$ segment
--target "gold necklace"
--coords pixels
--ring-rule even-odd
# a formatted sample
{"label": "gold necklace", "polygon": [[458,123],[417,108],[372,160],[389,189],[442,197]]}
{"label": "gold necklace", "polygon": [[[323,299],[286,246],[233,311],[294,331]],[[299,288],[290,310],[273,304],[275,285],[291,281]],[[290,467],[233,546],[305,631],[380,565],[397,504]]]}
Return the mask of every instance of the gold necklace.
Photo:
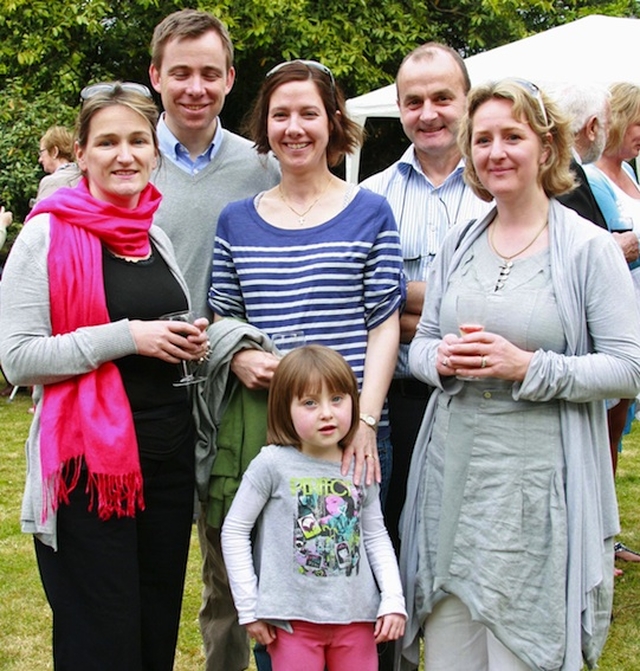
{"label": "gold necklace", "polygon": [[511,262],[516,257],[522,254],[530,248],[537,240],[548,225],[548,221],[545,221],[543,225],[530,242],[523,248],[510,256],[507,256],[498,251],[494,244],[493,237],[495,229],[495,224],[490,228],[489,237],[489,242],[492,249],[496,254],[506,262]]}
{"label": "gold necklace", "polygon": [[332,181],[332,175],[330,175],[326,185],[315,200],[302,212],[300,212],[290,205],[285,196],[282,190],[282,183],[280,182],[278,186],[278,192],[282,201],[298,218],[298,223],[300,226],[304,226],[306,222],[306,216],[317,204],[326,192],[328,189]]}

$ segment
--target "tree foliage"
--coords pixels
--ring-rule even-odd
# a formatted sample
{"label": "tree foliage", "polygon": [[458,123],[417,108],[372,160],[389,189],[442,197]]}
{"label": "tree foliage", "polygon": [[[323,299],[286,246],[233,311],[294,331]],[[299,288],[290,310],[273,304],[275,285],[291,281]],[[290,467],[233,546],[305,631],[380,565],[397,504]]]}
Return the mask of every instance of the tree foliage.
{"label": "tree foliage", "polygon": [[[28,210],[29,200],[35,196],[39,180],[44,175],[37,162],[40,137],[49,125],[57,123],[71,127],[76,115],[76,108],[64,104],[55,96],[46,91],[36,93],[28,100],[22,93],[23,87],[19,77],[7,82],[1,94],[3,103],[0,107],[0,204],[4,204],[14,212],[14,220],[22,221]],[[8,241],[12,241],[18,231],[15,227],[9,230]]]}
{"label": "tree foliage", "polygon": [[331,67],[349,97],[392,81],[401,58],[417,44],[430,40],[445,41],[466,56],[593,13],[623,16],[635,16],[638,0],[479,0],[224,0],[217,2],[192,2],[177,0],[79,0],[56,2],[41,0],[0,0],[0,87],[3,103],[0,113],[0,199],[22,220],[41,174],[36,163],[38,137],[52,123],[70,123],[77,107],[79,90],[87,83],[100,80],[119,79],[148,82],[149,43],[154,25],[170,12],[186,7],[208,10],[220,17],[229,27],[236,49],[237,83],[223,111],[223,122],[228,128],[237,129],[266,71],[277,62],[298,57],[319,59]]}

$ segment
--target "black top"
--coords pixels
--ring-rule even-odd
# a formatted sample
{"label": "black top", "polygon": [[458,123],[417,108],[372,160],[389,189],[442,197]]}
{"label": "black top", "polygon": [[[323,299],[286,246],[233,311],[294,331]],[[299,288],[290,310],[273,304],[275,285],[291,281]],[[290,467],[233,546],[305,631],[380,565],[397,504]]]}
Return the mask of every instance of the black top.
{"label": "black top", "polygon": [[562,204],[574,210],[584,218],[607,230],[608,228],[604,217],[598,205],[591,189],[586,175],[581,165],[573,158],[570,166],[576,177],[578,185],[574,190],[568,193],[557,197]]}
{"label": "black top", "polygon": [[[140,453],[159,456],[171,454],[189,429],[191,418],[188,399],[188,391],[183,387],[174,387],[173,383],[181,377],[179,367],[154,357],[130,355],[114,361],[121,374],[125,390],[132,409]],[[153,245],[149,259],[134,262],[115,257],[103,247],[103,271],[107,308],[112,321],[124,319],[156,320],[163,314],[188,309],[187,298],[164,260]]]}

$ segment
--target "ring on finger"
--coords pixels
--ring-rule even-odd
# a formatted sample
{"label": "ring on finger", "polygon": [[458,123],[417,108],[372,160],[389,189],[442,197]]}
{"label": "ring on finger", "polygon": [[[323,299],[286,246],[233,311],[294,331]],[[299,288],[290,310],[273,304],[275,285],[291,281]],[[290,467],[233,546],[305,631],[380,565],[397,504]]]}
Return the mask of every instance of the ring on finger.
{"label": "ring on finger", "polygon": [[448,357],[444,357],[442,361],[442,365],[445,367],[448,367],[449,365],[449,359]]}
{"label": "ring on finger", "polygon": [[207,342],[206,349],[202,356],[196,361],[200,364],[205,363],[203,362],[208,361],[211,353],[211,346],[209,342]]}
{"label": "ring on finger", "polygon": [[485,355],[482,355],[481,358],[481,363],[480,367],[484,369],[487,365],[487,359]]}

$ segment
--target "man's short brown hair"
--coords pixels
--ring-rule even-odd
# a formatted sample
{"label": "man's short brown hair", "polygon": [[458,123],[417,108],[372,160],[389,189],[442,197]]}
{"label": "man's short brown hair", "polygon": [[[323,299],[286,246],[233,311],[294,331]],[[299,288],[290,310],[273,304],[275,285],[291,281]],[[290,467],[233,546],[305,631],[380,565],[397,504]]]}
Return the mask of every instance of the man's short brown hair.
{"label": "man's short brown hair", "polygon": [[154,31],[151,43],[151,58],[153,66],[160,72],[166,44],[172,40],[196,39],[211,31],[219,35],[226,53],[227,71],[233,66],[234,56],[233,44],[225,25],[216,17],[209,13],[191,9],[184,9],[170,14],[157,25]]}

